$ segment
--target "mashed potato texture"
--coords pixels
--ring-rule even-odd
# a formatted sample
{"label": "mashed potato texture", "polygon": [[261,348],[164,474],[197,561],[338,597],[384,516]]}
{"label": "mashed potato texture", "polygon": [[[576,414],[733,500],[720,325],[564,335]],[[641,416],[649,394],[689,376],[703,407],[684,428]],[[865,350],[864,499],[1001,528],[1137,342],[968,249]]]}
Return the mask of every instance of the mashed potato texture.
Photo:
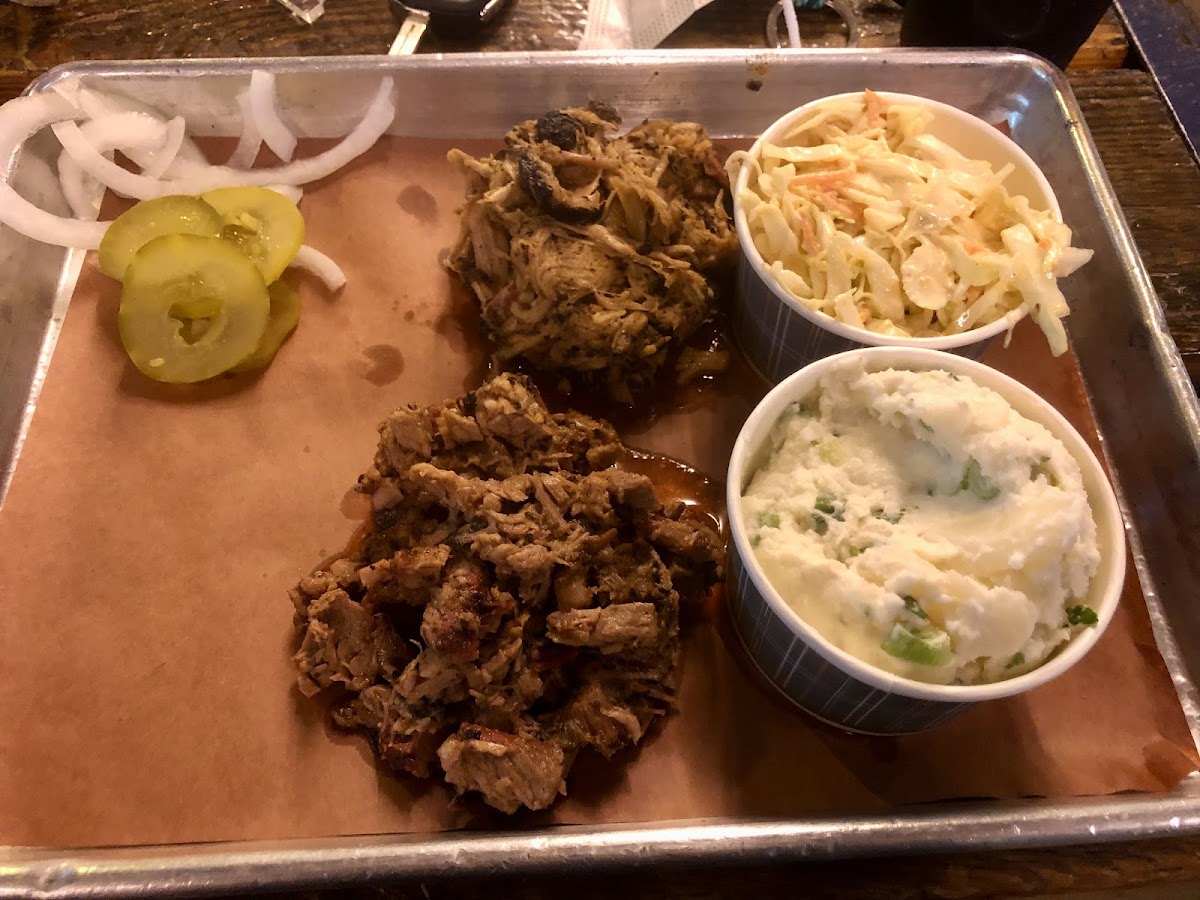
{"label": "mashed potato texture", "polygon": [[1045,427],[1020,415],[998,393],[967,378],[942,371],[866,370],[861,363],[830,372],[810,395],[788,407],[772,431],[769,455],[744,492],[741,513],[753,550],[769,581],[799,616],[835,645],[867,663],[901,676],[930,683],[987,683],[1009,678],[1040,666],[1077,631],[1097,622],[1086,597],[1099,563],[1095,521],[1075,458]]}

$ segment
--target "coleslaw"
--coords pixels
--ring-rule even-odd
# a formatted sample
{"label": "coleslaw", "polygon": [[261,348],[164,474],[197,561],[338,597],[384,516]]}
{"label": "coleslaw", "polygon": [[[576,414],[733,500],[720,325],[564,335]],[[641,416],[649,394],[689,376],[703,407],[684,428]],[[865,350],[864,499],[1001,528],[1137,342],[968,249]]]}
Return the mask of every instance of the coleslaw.
{"label": "coleslaw", "polygon": [[1011,163],[995,172],[987,161],[970,159],[927,131],[934,113],[919,106],[892,102],[871,91],[814,106],[778,144],[763,142],[756,157],[742,150],[731,155],[727,164],[732,183],[743,166],[752,166],[746,186],[736,197],[757,250],[778,284],[809,310],[825,313],[845,324],[892,336],[931,337],[961,333],[1004,318],[1013,324],[1028,313],[1044,331],[1055,356],[1067,350],[1067,338],[1061,320],[1070,310],[1055,280],[1075,271],[1092,257],[1092,251],[1071,246],[1072,231],[1050,211],[1033,209],[1027,197],[1009,194],[1003,183],[1013,170]]}

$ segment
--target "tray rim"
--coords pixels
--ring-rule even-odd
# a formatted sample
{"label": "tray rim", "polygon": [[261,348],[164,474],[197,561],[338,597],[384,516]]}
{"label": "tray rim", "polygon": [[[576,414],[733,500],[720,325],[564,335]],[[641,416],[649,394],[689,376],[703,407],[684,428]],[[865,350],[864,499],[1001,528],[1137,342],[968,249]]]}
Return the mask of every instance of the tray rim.
{"label": "tray rim", "polygon": [[[11,897],[127,897],[166,893],[195,897],[238,890],[325,888],[404,878],[610,870],[635,865],[734,864],[1044,847],[1200,834],[1200,773],[1194,773],[1173,790],[1156,794],[1127,794],[1059,800],[952,801],[896,808],[881,815],[847,815],[790,819],[716,819],[591,826],[564,826],[508,832],[448,832],[429,834],[375,834],[329,838],[72,849],[0,846],[0,900]],[[69,62],[50,69],[28,85],[22,95],[44,91],[70,76],[154,77],[310,70],[355,72],[420,69],[436,65],[493,70],[535,64],[549,68],[572,68],[582,63],[685,65],[742,62],[747,65],[837,57],[869,63],[898,58],[987,66],[1016,63],[1050,84],[1118,255],[1128,274],[1157,362],[1200,459],[1200,404],[1166,324],[1166,319],[1069,82],[1061,71],[1037,55],[1007,50],[932,50],[903,48],[767,50],[714,48],[681,50],[484,52],[418,55],[302,56]],[[1171,671],[1195,740],[1200,747],[1200,695],[1185,674],[1167,614],[1149,576],[1149,564],[1134,528],[1127,529],[1158,645]]]}
{"label": "tray rim", "polygon": [[128,898],[162,895],[200,897],[239,891],[325,889],[390,881],[478,875],[510,876],[564,872],[605,872],[641,866],[733,865],[1056,847],[1080,842],[1101,843],[1190,835],[1200,832],[1200,803],[1188,796],[1128,795],[1124,798],[1085,798],[1067,801],[994,801],[982,815],[963,802],[938,804],[939,809],[910,808],[885,817],[859,815],[800,821],[748,819],[675,821],[644,825],[564,826],[517,832],[444,832],[435,834],[365,835],[338,838],[166,845],[67,851],[0,848],[0,898]]}

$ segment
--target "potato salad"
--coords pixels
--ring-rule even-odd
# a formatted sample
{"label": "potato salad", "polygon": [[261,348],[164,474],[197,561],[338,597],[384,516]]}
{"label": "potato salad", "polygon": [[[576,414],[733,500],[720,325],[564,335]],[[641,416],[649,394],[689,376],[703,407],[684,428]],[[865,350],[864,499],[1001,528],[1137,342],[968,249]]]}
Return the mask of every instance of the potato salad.
{"label": "potato salad", "polygon": [[1076,459],[1043,425],[1024,418],[999,394],[967,378],[942,371],[865,370],[861,362],[830,372],[810,395],[788,407],[773,430],[768,458],[745,489],[740,512],[757,560],[771,584],[800,617],[834,645],[869,664],[904,677],[939,684],[975,684],[1003,680],[1038,667],[1078,631],[1098,622],[1087,597],[1099,562],[1096,524]]}

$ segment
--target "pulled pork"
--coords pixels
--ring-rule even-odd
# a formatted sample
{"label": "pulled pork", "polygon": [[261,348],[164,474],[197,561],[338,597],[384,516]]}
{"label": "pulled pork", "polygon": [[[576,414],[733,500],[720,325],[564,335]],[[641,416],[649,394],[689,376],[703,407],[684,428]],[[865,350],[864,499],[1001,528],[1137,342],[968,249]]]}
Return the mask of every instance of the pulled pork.
{"label": "pulled pork", "polygon": [[607,757],[640,740],[653,720],[671,709],[680,654],[679,605],[708,589],[720,577],[723,549],[719,536],[681,509],[664,510],[649,479],[615,466],[626,452],[609,424],[577,414],[551,415],[526,378],[503,374],[454,402],[397,410],[382,424],[375,462],[358,483],[375,510],[368,534],[341,556],[301,580],[291,594],[301,646],[295,656],[301,690],[309,696],[328,690],[337,697],[331,717],[340,727],[367,730],[386,764],[419,777],[443,777],[461,792],[475,791],[502,812],[544,808],[565,791],[565,779],[578,751],[590,747]]}
{"label": "pulled pork", "polygon": [[446,262],[475,293],[501,364],[520,357],[538,369],[562,375],[566,388],[573,383],[605,391],[610,398],[627,404],[651,383],[674,349],[712,315],[714,293],[704,275],[731,260],[737,242],[725,206],[729,180],[704,129],[695,123],[652,120],[614,138],[620,119],[609,106],[594,103],[590,107],[559,110],[519,124],[506,135],[506,149],[481,160],[454,149],[449,156],[468,176],[467,200],[461,211],[461,233]]}

